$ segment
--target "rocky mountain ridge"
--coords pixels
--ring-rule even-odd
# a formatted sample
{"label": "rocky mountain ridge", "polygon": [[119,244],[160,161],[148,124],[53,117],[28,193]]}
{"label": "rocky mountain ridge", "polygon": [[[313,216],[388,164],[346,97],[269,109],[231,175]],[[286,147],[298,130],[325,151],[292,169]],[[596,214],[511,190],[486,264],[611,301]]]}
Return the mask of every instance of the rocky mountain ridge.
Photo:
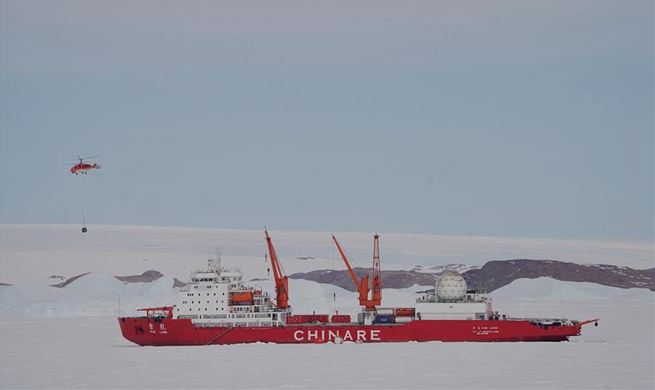
{"label": "rocky mountain ridge", "polygon": [[585,282],[626,289],[633,288],[645,288],[655,292],[655,273],[654,269],[638,270],[621,266],[598,264],[580,264],[550,260],[515,259],[502,261],[496,260],[488,262],[481,268],[468,271],[462,275],[471,288],[485,290],[490,292],[509,284],[514,280],[524,278],[533,279],[541,277],[548,277],[562,281]]}
{"label": "rocky mountain ridge", "polygon": [[[636,288],[644,288],[655,292],[655,268],[639,270],[621,266],[598,264],[580,264],[550,260],[512,259],[514,260],[496,260],[488,262],[481,267],[458,264],[431,267],[417,266],[408,271],[402,270],[382,270],[383,287],[401,289],[415,285],[426,286],[426,290],[430,290],[439,276],[446,272],[459,272],[467,282],[469,289],[491,292],[509,284],[518,279],[534,279],[542,277],[549,277],[561,281],[586,282],[625,289]],[[317,270],[304,273],[295,273],[288,276],[294,279],[303,279],[325,284],[332,284],[356,293],[356,286],[347,270]],[[114,276],[123,283],[151,282],[164,276],[160,271],[148,270],[140,275],[122,276]],[[67,279],[60,283],[51,286],[62,288],[88,273],[84,273]],[[360,281],[362,276],[370,275],[370,268],[353,268],[355,274]],[[187,284],[174,278],[174,288],[182,287]],[[4,287],[12,284],[0,283]],[[59,276],[51,279],[65,279]]]}
{"label": "rocky mountain ridge", "polygon": [[[526,278],[531,279],[543,277],[548,277],[562,281],[585,282],[626,289],[633,288],[644,288],[655,292],[655,269],[637,270],[621,266],[597,264],[580,264],[550,260],[515,259],[513,260],[496,260],[488,262],[482,267],[471,267],[461,274],[467,282],[470,289],[490,292],[509,284],[514,280]],[[429,273],[414,271],[399,271],[391,270],[382,272],[383,288],[407,288],[416,284],[422,286],[434,286],[437,277],[445,272],[454,271],[458,268],[462,269],[461,265],[453,265],[457,267],[446,266]],[[350,291],[357,290],[347,270],[319,270],[305,273],[296,273],[289,276],[290,278],[311,280],[321,283],[334,284]],[[359,280],[362,276],[370,275],[370,268],[355,268],[354,271]]]}
{"label": "rocky mountain ridge", "polygon": [[[401,270],[382,270],[383,288],[407,288],[416,284],[422,286],[433,286],[437,277],[443,273],[452,271],[460,273],[480,268],[479,266],[469,266],[462,264],[450,264],[430,267],[416,265],[410,271]],[[332,284],[350,291],[357,292],[356,288],[351,276],[347,270],[318,270],[305,273],[295,273],[288,276],[291,278],[309,280],[325,284]],[[372,269],[368,268],[357,267],[352,269],[359,281],[363,276],[370,275]]]}

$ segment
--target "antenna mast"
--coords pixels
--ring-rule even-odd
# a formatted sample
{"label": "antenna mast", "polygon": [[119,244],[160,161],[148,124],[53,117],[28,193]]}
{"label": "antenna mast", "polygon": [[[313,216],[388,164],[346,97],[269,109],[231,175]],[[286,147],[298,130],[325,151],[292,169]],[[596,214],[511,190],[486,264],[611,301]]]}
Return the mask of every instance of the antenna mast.
{"label": "antenna mast", "polygon": [[222,269],[221,258],[221,254],[220,247],[215,247],[215,257],[213,258],[209,258],[208,261],[208,268],[210,271],[219,272],[219,274]]}

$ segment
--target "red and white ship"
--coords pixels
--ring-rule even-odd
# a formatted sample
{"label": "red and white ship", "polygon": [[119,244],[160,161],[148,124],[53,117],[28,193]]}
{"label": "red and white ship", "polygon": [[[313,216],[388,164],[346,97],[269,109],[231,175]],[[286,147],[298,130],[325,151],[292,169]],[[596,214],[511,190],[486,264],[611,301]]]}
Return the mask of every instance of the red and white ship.
{"label": "red and white ship", "polygon": [[509,341],[566,341],[572,336],[580,336],[582,325],[597,322],[597,319],[582,322],[569,319],[513,318],[493,312],[491,299],[485,294],[467,290],[466,281],[457,273],[443,275],[437,280],[434,293],[428,293],[416,300],[414,306],[401,308],[381,308],[381,280],[378,235],[374,235],[374,249],[370,299],[368,276],[358,281],[342,249],[334,236],[334,241],[359,291],[359,301],[363,308],[354,321],[350,315],[309,314],[293,315],[289,302],[288,277],[283,274],[270,237],[265,231],[276,287],[276,303],[271,301],[269,294],[259,289],[244,285],[241,272],[224,270],[221,266],[220,254],[209,261],[207,270],[192,273],[190,283],[180,292],[175,306],[141,309],[146,315],[141,317],[123,317],[118,319],[122,334],[128,340],[142,346],[199,345],[253,343],[298,343],[351,342],[466,341],[488,342]]}

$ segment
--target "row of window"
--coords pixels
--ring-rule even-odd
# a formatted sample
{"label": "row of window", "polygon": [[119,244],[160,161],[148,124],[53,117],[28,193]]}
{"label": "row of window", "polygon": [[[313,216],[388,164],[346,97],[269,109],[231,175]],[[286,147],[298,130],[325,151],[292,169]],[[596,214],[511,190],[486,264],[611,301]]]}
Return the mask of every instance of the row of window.
{"label": "row of window", "polygon": [[[185,295],[190,296],[194,296],[194,293],[188,293]],[[199,293],[196,295],[200,296],[201,294]],[[207,293],[207,297],[208,296],[211,294]],[[216,296],[216,293],[213,293],[214,296]],[[222,293],[223,296],[225,296],[225,293]]]}
{"label": "row of window", "polygon": [[[250,312],[249,307],[233,307],[234,312]],[[237,317],[240,318],[246,318],[242,316],[245,316],[249,314],[238,314]],[[183,305],[187,303],[187,301],[183,301]],[[193,310],[193,308],[189,308],[189,312]],[[202,310],[202,308],[198,308],[198,312]],[[225,309],[226,308],[222,308],[219,310],[224,311]],[[256,308],[255,306],[255,310],[258,310],[257,306]],[[177,308],[177,312],[181,309]],[[207,311],[207,307],[203,310]],[[215,310],[217,311],[220,309],[216,308]],[[194,304],[194,301],[191,301],[192,304]],[[209,303],[209,302],[210,301],[206,302]],[[218,303],[218,301],[215,302]],[[223,301],[220,302],[223,303]]]}
{"label": "row of window", "polygon": [[[211,289],[212,287],[212,285],[205,285],[206,290],[207,289]],[[200,286],[196,285],[195,284],[194,289],[198,289],[199,287]],[[231,285],[234,287],[236,287],[236,285],[234,284]]]}
{"label": "row of window", "polygon": [[[191,311],[194,309],[190,308],[189,307],[189,311]],[[200,311],[203,309],[199,308],[198,307],[198,311]],[[224,308],[222,308],[219,310],[224,311]],[[176,311],[178,311],[181,309],[177,308]],[[206,311],[209,309],[205,308],[204,311]],[[215,310],[217,311],[220,309],[216,308]]]}

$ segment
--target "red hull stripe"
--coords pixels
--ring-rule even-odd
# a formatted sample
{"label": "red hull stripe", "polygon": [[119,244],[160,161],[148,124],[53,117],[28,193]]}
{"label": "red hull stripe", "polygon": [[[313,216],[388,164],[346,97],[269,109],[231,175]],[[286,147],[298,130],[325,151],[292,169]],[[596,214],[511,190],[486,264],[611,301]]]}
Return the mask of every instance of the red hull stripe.
{"label": "red hull stripe", "polygon": [[331,342],[340,339],[346,342],[406,342],[410,341],[425,342],[431,341],[462,342],[562,341],[566,341],[571,336],[580,336],[580,326],[538,326],[524,320],[416,320],[403,324],[386,324],[364,325],[355,324],[291,325],[276,327],[197,327],[189,319],[164,319],[155,321],[151,318],[118,318],[122,334],[128,340],[142,346],[203,345],[213,344],[268,343],[288,343],[293,344]]}

